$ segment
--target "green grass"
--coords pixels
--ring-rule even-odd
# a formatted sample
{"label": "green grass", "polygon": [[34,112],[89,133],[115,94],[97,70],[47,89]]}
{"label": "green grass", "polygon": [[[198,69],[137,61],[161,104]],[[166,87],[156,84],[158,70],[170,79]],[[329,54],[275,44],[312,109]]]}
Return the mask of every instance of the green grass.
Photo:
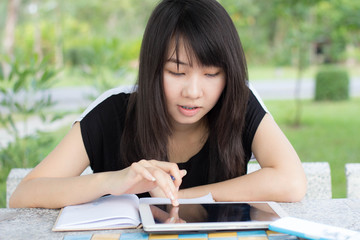
{"label": "green grass", "polygon": [[[292,79],[297,79],[297,71],[294,67],[288,66],[275,67],[273,66],[268,66],[248,65],[249,79],[252,81],[265,81],[269,80],[274,81],[278,81]],[[307,79],[313,79],[316,74],[318,69],[319,69],[325,66],[318,66],[314,65],[308,67],[304,70],[302,78]],[[360,73],[359,66],[349,67],[344,66],[340,66],[348,70],[348,72],[351,77],[359,77]],[[340,67],[337,65],[333,65],[333,67]],[[327,67],[331,67],[330,65],[326,65]]]}
{"label": "green grass", "polygon": [[341,198],[346,197],[346,188],[345,163],[360,163],[360,98],[348,101],[334,102],[315,102],[308,100],[303,102],[301,127],[292,127],[294,115],[295,103],[290,101],[266,101],[265,103],[276,120],[293,145],[303,162],[327,162],[330,164],[332,181],[333,198]]}
{"label": "green grass", "polygon": [[[297,75],[296,76],[297,73],[295,68],[286,66],[282,67],[264,66],[250,66],[248,67],[249,75],[249,79],[252,81],[265,81],[267,80],[278,81],[290,79],[295,79]],[[303,77],[306,78],[313,78],[315,75],[316,67],[310,67],[305,70],[304,73]]]}

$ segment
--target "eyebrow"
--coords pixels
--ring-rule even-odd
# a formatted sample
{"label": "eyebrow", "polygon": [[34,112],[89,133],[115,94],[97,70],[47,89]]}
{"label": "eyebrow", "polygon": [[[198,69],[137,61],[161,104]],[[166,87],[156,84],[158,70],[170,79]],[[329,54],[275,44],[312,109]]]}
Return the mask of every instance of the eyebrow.
{"label": "eyebrow", "polygon": [[189,64],[173,58],[170,58],[170,60],[169,58],[167,62],[171,62],[179,65],[183,65],[188,66]]}

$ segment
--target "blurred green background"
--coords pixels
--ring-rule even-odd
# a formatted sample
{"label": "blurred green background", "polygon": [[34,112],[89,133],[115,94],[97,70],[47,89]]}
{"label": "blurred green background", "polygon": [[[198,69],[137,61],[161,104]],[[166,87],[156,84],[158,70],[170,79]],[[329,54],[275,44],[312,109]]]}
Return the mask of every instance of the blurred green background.
{"label": "blurred green background", "polygon": [[[133,84],[136,78],[139,52],[143,32],[150,13],[158,1],[150,0],[73,0],[2,0],[0,6],[0,129],[14,138],[10,142],[0,141],[0,208],[5,206],[6,177],[12,167],[33,167],[47,155],[67,132],[71,123],[51,131],[30,131],[34,127],[32,119],[40,116],[41,124],[49,124],[72,114],[79,114],[84,108],[65,110],[56,109],[54,100],[49,92],[53,89],[77,87],[88,87],[94,90],[92,96],[85,96],[89,101],[104,91],[117,86]],[[250,82],[267,82],[275,84],[280,81],[295,81],[299,87],[305,81],[315,81],[316,72],[325,68],[339,68],[346,72],[352,81],[359,81],[360,71],[360,1],[346,0],[220,0],[232,18],[239,33],[248,62]],[[264,99],[267,106],[296,149],[301,159],[308,162],[325,161],[331,165],[333,193],[334,198],[346,197],[346,180],[343,165],[348,162],[360,162],[360,100],[358,95],[338,101],[305,99],[296,96],[292,99]]]}

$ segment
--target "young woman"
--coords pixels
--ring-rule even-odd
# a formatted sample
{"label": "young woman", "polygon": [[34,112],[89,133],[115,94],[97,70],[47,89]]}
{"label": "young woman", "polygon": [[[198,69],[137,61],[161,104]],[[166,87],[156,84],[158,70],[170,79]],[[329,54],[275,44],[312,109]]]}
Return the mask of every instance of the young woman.
{"label": "young woman", "polygon": [[[107,194],[117,195],[130,193],[171,198],[173,205],[177,205],[177,199],[197,197],[210,193],[216,201],[270,200],[275,201],[300,201],[306,192],[306,178],[300,161],[295,151],[269,114],[265,112],[248,86],[247,66],[238,34],[229,16],[220,4],[213,0],[163,0],[155,9],[148,22],[144,35],[141,50],[137,89],[131,94],[120,93],[108,97],[91,110],[80,122],[76,122],[62,141],[19,185],[10,200],[10,207],[34,207],[55,208],[87,202]],[[262,168],[258,171],[247,175],[247,164],[253,152]],[[94,171],[92,175],[79,176],[89,164]]]}

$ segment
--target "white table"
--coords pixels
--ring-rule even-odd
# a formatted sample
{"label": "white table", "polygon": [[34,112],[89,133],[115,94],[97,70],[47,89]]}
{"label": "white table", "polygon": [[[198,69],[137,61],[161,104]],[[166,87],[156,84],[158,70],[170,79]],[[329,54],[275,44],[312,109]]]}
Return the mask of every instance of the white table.
{"label": "white table", "polygon": [[[62,239],[66,235],[84,234],[84,232],[52,232],[51,230],[60,210],[40,209],[16,209],[2,208],[0,211],[0,239],[45,239],[49,240],[54,239]],[[280,203],[281,207],[291,216],[305,219],[329,225],[341,227],[360,232],[360,199],[328,199],[326,200],[306,200],[296,203]],[[143,231],[142,230],[131,230],[117,230],[105,231],[85,232],[88,233],[113,233],[126,232]]]}

